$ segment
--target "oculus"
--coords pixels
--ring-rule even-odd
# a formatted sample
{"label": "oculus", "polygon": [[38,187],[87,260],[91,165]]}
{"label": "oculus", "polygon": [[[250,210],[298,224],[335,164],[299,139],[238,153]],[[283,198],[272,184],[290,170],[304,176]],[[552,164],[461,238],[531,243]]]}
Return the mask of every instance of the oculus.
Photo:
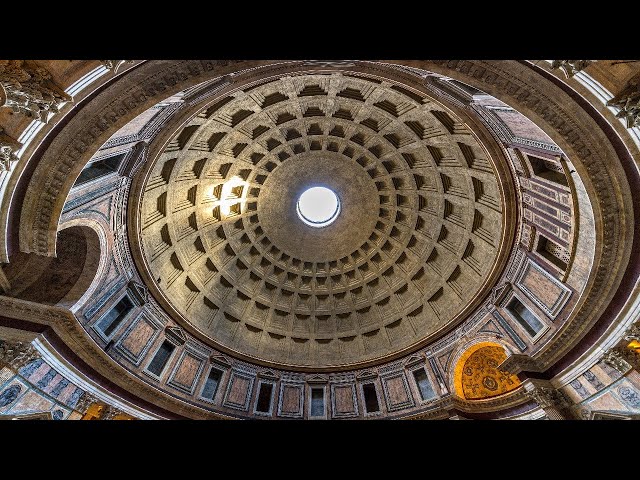
{"label": "oculus", "polygon": [[298,200],[296,208],[299,218],[307,225],[318,228],[327,226],[335,221],[340,212],[340,202],[337,196],[333,191],[325,187],[318,186],[307,189],[303,192]]}

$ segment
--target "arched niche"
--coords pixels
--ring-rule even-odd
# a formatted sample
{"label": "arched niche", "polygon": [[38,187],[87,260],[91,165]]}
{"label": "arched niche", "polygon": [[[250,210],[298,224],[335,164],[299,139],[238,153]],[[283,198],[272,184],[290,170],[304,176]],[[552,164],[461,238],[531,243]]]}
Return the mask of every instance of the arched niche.
{"label": "arched niche", "polygon": [[480,400],[495,397],[515,390],[521,384],[516,375],[505,374],[496,368],[507,358],[507,353],[501,344],[490,342],[479,342],[466,349],[458,360],[453,373],[455,393],[458,397],[467,400]]}
{"label": "arched niche", "polygon": [[112,257],[112,239],[108,233],[110,227],[93,216],[89,218],[73,218],[63,221],[60,226],[60,232],[73,228],[81,228],[86,238],[91,240],[87,243],[88,249],[88,257],[82,272],[81,279],[74,287],[65,298],[62,304],[75,313],[81,307],[87,303],[103,281]]}
{"label": "arched niche", "polygon": [[86,225],[71,224],[61,229],[56,235],[57,251],[56,257],[48,257],[20,252],[12,256],[9,264],[4,267],[4,272],[11,288],[3,294],[8,296],[43,304],[63,306],[71,309],[89,290],[97,276],[101,261],[104,263],[101,253],[101,239],[97,231]]}

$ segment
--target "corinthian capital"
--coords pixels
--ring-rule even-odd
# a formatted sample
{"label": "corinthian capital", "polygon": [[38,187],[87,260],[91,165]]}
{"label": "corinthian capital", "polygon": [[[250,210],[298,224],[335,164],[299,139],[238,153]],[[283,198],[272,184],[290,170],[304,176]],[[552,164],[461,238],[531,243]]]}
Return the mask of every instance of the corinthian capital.
{"label": "corinthian capital", "polygon": [[111,70],[115,73],[116,73],[120,66],[126,63],[133,63],[133,60],[100,60],[100,62],[106,69]]}
{"label": "corinthian capital", "polygon": [[567,78],[571,77],[588,66],[594,62],[591,60],[553,60],[550,68],[555,69],[559,68],[563,70]]}
{"label": "corinthian capital", "polygon": [[112,420],[118,415],[123,413],[122,411],[110,405],[107,405],[104,409],[101,416],[101,420]]}
{"label": "corinthian capital", "polygon": [[39,67],[27,66],[23,60],[0,60],[0,106],[10,107],[14,112],[23,114],[46,123],[50,113],[57,113],[63,104],[73,99],[52,81],[52,76],[46,69]]}
{"label": "corinthian capital", "polygon": [[623,374],[632,368],[628,361],[625,358],[624,354],[617,349],[613,348],[605,353],[602,359],[606,364]]}
{"label": "corinthian capital", "polygon": [[2,341],[0,344],[0,363],[7,365],[16,370],[21,368],[37,358],[41,356],[29,342],[18,342]]}
{"label": "corinthian capital", "polygon": [[4,129],[0,128],[0,171],[10,171],[11,162],[14,162],[18,160],[16,153],[21,147],[21,143],[4,133]]}
{"label": "corinthian capital", "polygon": [[640,75],[639,75],[629,81],[623,90],[607,103],[607,106],[614,106],[620,108],[620,112],[616,113],[616,117],[625,119],[627,128],[631,128],[640,125]]}
{"label": "corinthian capital", "polygon": [[541,408],[546,409],[551,407],[556,408],[564,408],[568,406],[568,402],[562,393],[556,389],[543,387],[537,387],[526,394],[535,401]]}
{"label": "corinthian capital", "polygon": [[84,415],[92,404],[98,402],[98,399],[88,392],[84,392],[75,405],[74,409]]}
{"label": "corinthian capital", "polygon": [[633,324],[625,333],[623,338],[627,341],[635,341],[640,342],[640,324]]}

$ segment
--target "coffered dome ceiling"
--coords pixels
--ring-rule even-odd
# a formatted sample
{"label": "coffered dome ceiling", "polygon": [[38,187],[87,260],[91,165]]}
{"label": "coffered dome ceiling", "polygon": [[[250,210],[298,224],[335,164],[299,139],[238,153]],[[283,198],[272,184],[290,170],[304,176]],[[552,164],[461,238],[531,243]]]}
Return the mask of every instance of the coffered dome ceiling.
{"label": "coffered dome ceiling", "polygon": [[[2,266],[1,360],[31,389],[0,412],[13,415],[35,391],[86,418],[98,400],[105,419],[120,410],[135,418],[575,418],[597,418],[604,410],[636,415],[637,357],[631,347],[636,343],[639,223],[638,132],[624,115],[637,86],[637,64],[614,61],[491,61],[151,60],[147,61],[13,62],[28,82],[2,84],[32,101],[53,88],[36,81],[44,68],[71,99],[37,128],[22,112],[0,112],[3,165],[0,253],[10,261]],[[320,216],[302,199],[327,189],[329,202]],[[33,349],[43,358],[25,365]]]}
{"label": "coffered dome ceiling", "polygon": [[[184,326],[219,347],[266,363],[296,367],[337,367],[385,358],[425,343],[463,320],[491,286],[487,280],[508,248],[501,244],[505,230],[503,184],[496,179],[496,161],[469,126],[441,102],[405,85],[339,73],[324,75],[304,73],[283,77],[215,99],[180,129],[147,171],[142,189],[138,223],[143,262],[155,293]],[[340,200],[341,210],[334,223],[320,229],[306,225],[296,214],[296,203],[303,190],[317,185],[331,188]]]}

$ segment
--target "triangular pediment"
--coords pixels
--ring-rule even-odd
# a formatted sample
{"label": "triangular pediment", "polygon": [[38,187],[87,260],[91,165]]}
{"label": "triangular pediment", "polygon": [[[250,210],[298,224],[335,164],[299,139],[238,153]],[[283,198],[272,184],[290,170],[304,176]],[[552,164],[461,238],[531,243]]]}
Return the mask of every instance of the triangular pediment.
{"label": "triangular pediment", "polygon": [[445,373],[448,371],[448,363],[451,356],[454,350],[450,350],[444,354],[438,356],[438,362],[439,362],[442,369]]}
{"label": "triangular pediment", "polygon": [[593,420],[636,420],[640,419],[640,415],[626,412],[602,411],[592,411],[590,419]]}
{"label": "triangular pediment", "polygon": [[410,357],[404,362],[404,366],[407,367],[415,365],[421,363],[425,363],[426,360],[424,356],[418,355],[413,355]]}
{"label": "triangular pediment", "polygon": [[322,375],[312,375],[311,377],[307,378],[307,383],[326,383],[328,382],[328,378],[326,376]]}
{"label": "triangular pediment", "polygon": [[228,359],[225,356],[217,354],[218,355],[212,355],[210,358],[210,363],[214,363],[225,368],[229,368],[232,366]]}
{"label": "triangular pediment", "polygon": [[177,345],[183,345],[186,341],[186,336],[182,328],[175,326],[167,326],[165,329],[165,334],[168,340]]}
{"label": "triangular pediment", "polygon": [[479,333],[491,333],[496,334],[501,337],[502,337],[502,333],[498,327],[494,322],[490,320],[479,330]]}
{"label": "triangular pediment", "polygon": [[503,285],[496,287],[492,290],[492,300],[494,304],[496,304],[500,302],[506,295],[510,290],[511,288],[511,284],[507,283],[503,284]]}
{"label": "triangular pediment", "polygon": [[129,282],[129,290],[136,298],[140,303],[140,304],[144,304],[148,302],[148,291],[146,286],[133,280]]}
{"label": "triangular pediment", "polygon": [[378,375],[376,372],[372,371],[366,371],[357,375],[356,379],[360,381],[363,380],[367,380],[372,379],[377,377]]}
{"label": "triangular pediment", "polygon": [[258,375],[263,378],[273,379],[275,380],[279,378],[279,377],[274,371],[270,370],[267,370],[260,372]]}

